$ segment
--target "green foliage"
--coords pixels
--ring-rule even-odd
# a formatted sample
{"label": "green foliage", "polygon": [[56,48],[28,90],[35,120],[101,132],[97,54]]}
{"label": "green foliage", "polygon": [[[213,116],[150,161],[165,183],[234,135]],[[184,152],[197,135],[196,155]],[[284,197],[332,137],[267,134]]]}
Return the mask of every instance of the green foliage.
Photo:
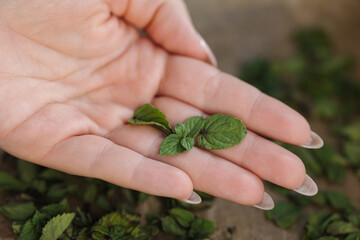
{"label": "green foliage", "polygon": [[160,147],[159,155],[161,156],[166,155],[175,155],[181,153],[182,153],[187,150],[181,144],[182,137],[180,137],[176,134],[170,134],[169,136],[165,138]]}
{"label": "green foliage", "polygon": [[301,207],[298,206],[289,202],[280,202],[275,205],[274,209],[267,211],[266,214],[267,217],[272,220],[280,227],[285,228],[289,227],[300,217],[301,213]]}
{"label": "green foliage", "polygon": [[14,221],[19,221],[24,220],[33,215],[36,210],[36,208],[33,202],[15,202],[13,201],[6,204],[0,206],[0,213],[6,217],[7,218]]}
{"label": "green foliage", "polygon": [[58,239],[63,233],[70,225],[76,214],[72,213],[64,213],[53,218],[46,224],[42,231],[42,235],[40,239],[41,240],[49,240]]}

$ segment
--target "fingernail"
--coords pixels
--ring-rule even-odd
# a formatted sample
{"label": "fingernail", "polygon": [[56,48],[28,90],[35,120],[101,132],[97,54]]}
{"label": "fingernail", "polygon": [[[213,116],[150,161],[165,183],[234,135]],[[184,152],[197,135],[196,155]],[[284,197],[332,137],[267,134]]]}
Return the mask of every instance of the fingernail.
{"label": "fingernail", "polygon": [[189,198],[187,200],[183,200],[183,202],[190,204],[200,204],[202,201],[201,197],[195,192],[193,191]]}
{"label": "fingernail", "polygon": [[269,210],[273,209],[275,205],[273,200],[269,194],[265,192],[264,193],[263,199],[257,204],[252,206],[254,207],[257,208],[264,210]]}
{"label": "fingernail", "polygon": [[311,130],[310,140],[309,138],[308,142],[300,146],[302,147],[312,149],[317,149],[321,148],[324,144],[324,143],[320,136],[314,132],[312,131]]}
{"label": "fingernail", "polygon": [[216,58],[214,54],[208,45],[203,38],[199,35],[200,40],[200,44],[206,53],[208,57],[207,62],[216,67],[218,66]]}
{"label": "fingernail", "polygon": [[317,184],[313,181],[314,180],[307,175],[306,175],[305,179],[303,183],[299,188],[293,189],[294,191],[306,196],[313,196],[317,194],[318,190]]}

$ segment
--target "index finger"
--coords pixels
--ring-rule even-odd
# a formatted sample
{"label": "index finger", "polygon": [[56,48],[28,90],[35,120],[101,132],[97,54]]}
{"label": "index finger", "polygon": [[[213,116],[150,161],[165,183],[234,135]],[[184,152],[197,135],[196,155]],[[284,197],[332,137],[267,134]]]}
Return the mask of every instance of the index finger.
{"label": "index finger", "polygon": [[196,60],[177,56],[171,56],[168,61],[166,73],[160,87],[160,95],[169,96],[185,102],[194,106],[209,114],[221,113],[232,115],[242,120],[248,128],[264,136],[297,145],[303,145],[309,141],[311,133],[310,126],[303,116],[283,103],[261,92],[254,87],[230,75],[224,73],[215,68]]}

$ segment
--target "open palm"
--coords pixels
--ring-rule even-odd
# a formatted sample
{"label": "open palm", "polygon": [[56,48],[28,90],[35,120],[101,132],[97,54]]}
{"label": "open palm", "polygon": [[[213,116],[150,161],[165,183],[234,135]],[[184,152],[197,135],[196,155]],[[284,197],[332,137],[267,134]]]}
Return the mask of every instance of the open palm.
{"label": "open palm", "polygon": [[[231,76],[225,74],[205,62],[208,58],[188,17],[181,1],[143,1],[139,0],[119,1],[90,0],[86,1],[67,1],[13,0],[0,2],[0,54],[0,147],[12,154],[23,159],[72,174],[99,178],[122,186],[153,194],[187,200],[194,188],[241,204],[252,205],[260,202],[264,195],[261,178],[291,189],[302,186],[305,178],[305,168],[299,158],[260,135],[299,145],[304,144],[310,138],[309,124],[297,113],[283,104],[263,94],[251,86]],[[191,116],[218,113],[230,114],[243,120],[250,132],[240,145],[226,150],[208,151],[197,148],[187,153],[171,157],[159,157],[158,152],[164,134],[150,127],[131,126],[126,123],[138,106],[148,102],[152,103],[165,113],[173,125]],[[138,29],[144,29],[149,37],[143,36]]]}

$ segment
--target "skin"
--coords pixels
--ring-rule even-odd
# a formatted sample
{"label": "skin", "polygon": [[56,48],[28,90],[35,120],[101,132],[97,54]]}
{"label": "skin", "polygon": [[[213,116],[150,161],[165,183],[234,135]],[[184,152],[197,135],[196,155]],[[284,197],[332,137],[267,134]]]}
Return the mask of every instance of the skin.
{"label": "skin", "polygon": [[[291,189],[301,186],[305,177],[305,168],[300,159],[262,136],[298,145],[304,144],[310,137],[310,127],[306,120],[295,111],[244,82],[224,73],[207,63],[208,57],[181,1],[103,0],[71,1],[12,0],[0,2],[0,51],[2,58],[0,66],[0,147],[11,154],[28,161],[72,174],[98,178],[118,185],[152,194],[186,200],[194,188],[240,204],[251,205],[258,203],[263,197],[264,189],[261,178]],[[164,136],[159,130],[144,126],[131,126],[126,123],[138,106],[150,102],[164,111],[173,126],[191,116],[219,113],[229,114],[241,118],[250,131],[240,145],[226,150],[208,151],[198,148],[174,157],[160,157],[157,152]],[[139,34],[138,29],[145,31],[148,37]]]}

